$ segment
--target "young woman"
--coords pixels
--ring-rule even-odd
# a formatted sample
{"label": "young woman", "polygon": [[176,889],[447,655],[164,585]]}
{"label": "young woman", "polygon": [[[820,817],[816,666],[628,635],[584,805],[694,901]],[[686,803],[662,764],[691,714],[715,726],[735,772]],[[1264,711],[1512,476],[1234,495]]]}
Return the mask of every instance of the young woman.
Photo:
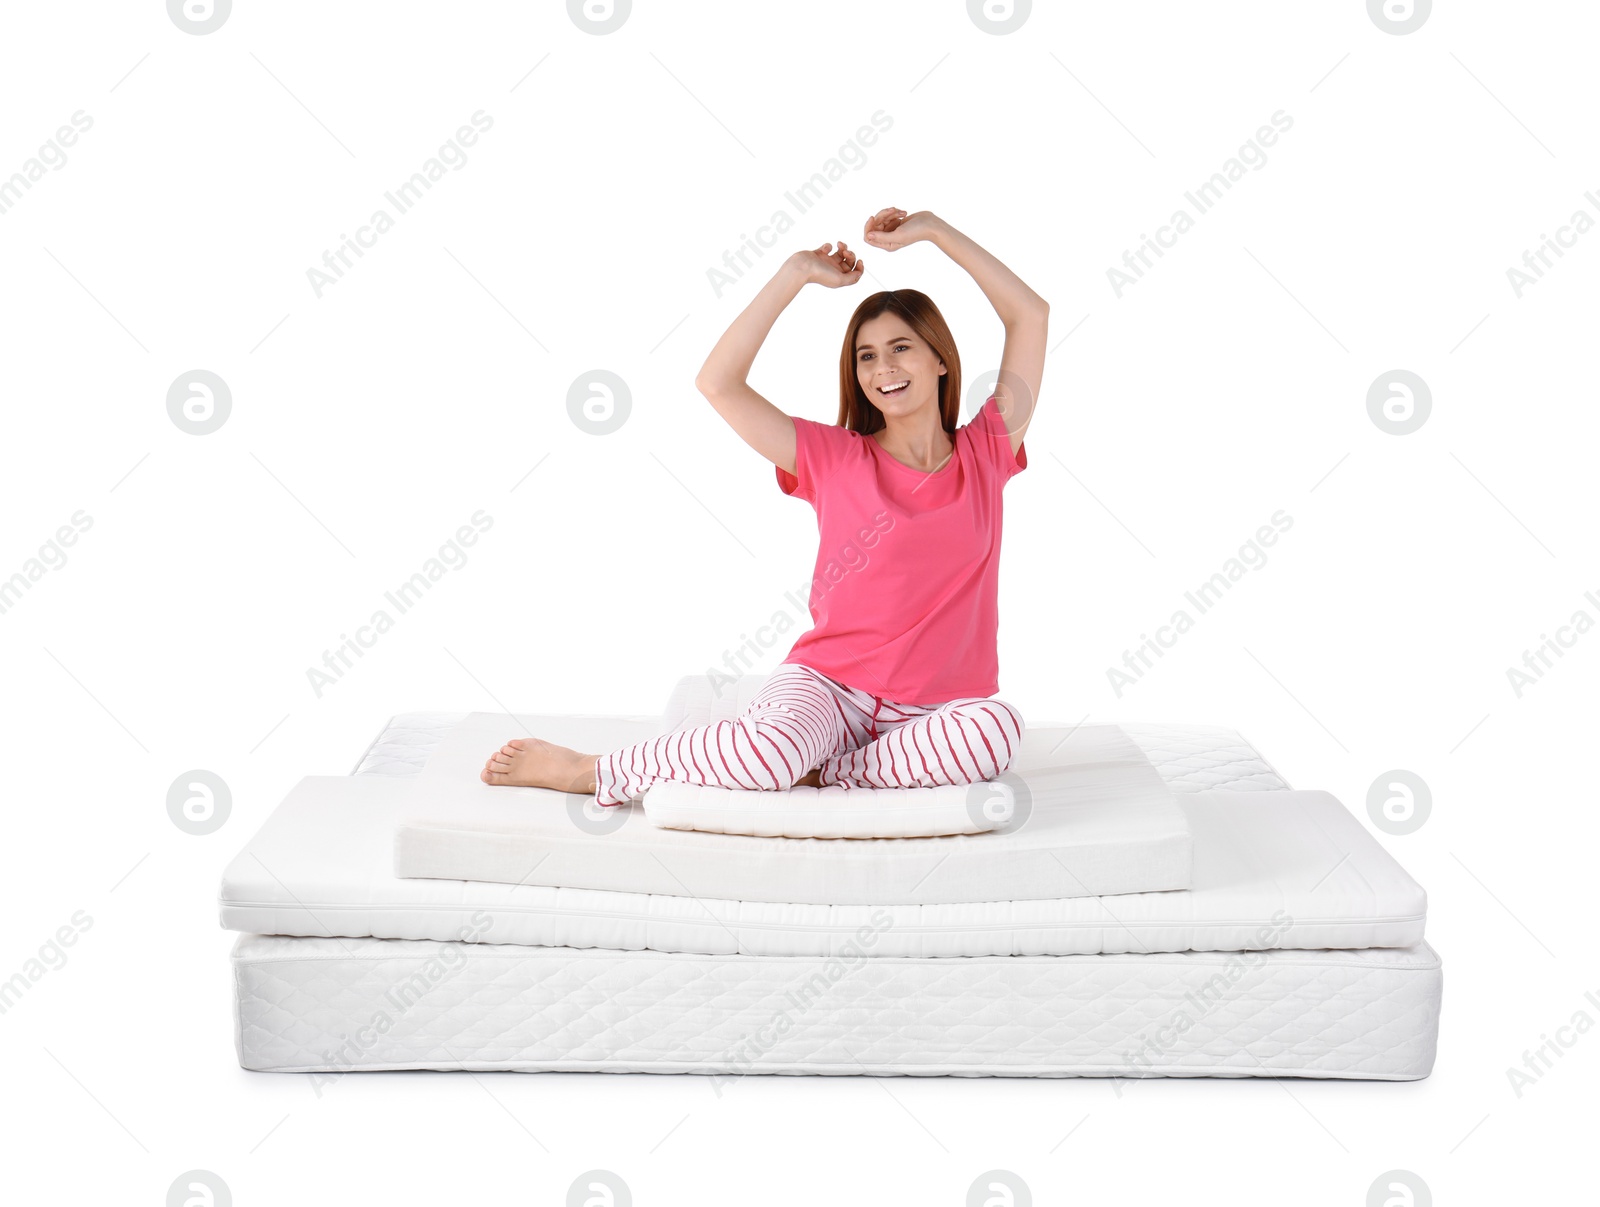
{"label": "young woman", "polygon": [[814,505],[821,537],[809,604],[813,623],[737,719],[680,730],[605,754],[585,754],[535,738],[513,740],[490,756],[480,777],[489,784],[546,787],[595,795],[599,805],[623,804],[662,779],[743,789],[784,789],[795,785],[924,786],[980,782],[1001,775],[1016,755],[1024,723],[1016,708],[992,696],[997,689],[997,585],[1004,483],[1028,466],[1023,441],[1042,379],[1049,306],[993,255],[931,213],[886,208],[866,221],[866,243],[888,252],[930,241],[968,272],[991,302],[1006,330],[996,390],[968,422],[957,427],[962,389],[959,354],[942,315],[927,296],[912,289],[873,293],[850,319],[841,352],[839,420],[835,426],[789,416],[750,387],[746,377],[775,320],[808,282],[834,288],[858,283],[864,264],[841,242],[792,255],[720,338],[697,377],[696,386],[744,441],[775,465],[779,488]]}

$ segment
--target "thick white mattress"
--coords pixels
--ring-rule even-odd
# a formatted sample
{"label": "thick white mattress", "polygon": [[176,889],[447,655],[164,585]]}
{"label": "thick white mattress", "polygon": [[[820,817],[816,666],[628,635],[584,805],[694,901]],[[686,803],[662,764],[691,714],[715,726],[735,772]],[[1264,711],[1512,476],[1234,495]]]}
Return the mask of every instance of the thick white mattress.
{"label": "thick white mattress", "polygon": [[[1028,729],[1011,766],[1001,778],[1017,800],[1015,823],[988,833],[870,840],[764,837],[658,828],[637,801],[585,814],[593,798],[543,789],[488,786],[477,778],[487,753],[527,728],[542,737],[561,727],[575,749],[605,751],[632,740],[601,718],[527,717],[475,712],[446,732],[423,770],[404,784],[384,784],[381,790],[409,800],[395,822],[394,872],[401,877],[640,892],[753,902],[829,905],[930,904],[1036,900],[1188,888],[1191,876],[1191,842],[1186,819],[1169,788],[1137,745],[1115,725]],[[338,780],[304,781],[297,791],[336,796]],[[320,807],[291,799],[281,807],[315,819]],[[752,810],[777,793],[747,792]],[[683,785],[691,793],[720,791]]]}
{"label": "thick white mattress", "polygon": [[[707,1073],[718,1095],[736,1091],[744,1073],[1066,1077],[1267,1076],[1409,1080],[1428,1076],[1434,1061],[1441,989],[1440,960],[1421,939],[1423,895],[1331,796],[1295,792],[1234,733],[1185,727],[1124,727],[1181,797],[1195,840],[1195,890],[1110,897],[934,906],[802,906],[521,885],[395,879],[359,794],[380,779],[418,775],[461,715],[413,714],[397,718],[367,753],[336,818],[314,831],[319,847],[251,846],[258,874],[230,874],[224,889],[224,924],[284,934],[241,934],[233,951],[238,1058],[245,1069],[313,1073],[317,1089],[346,1071],[396,1069]],[[612,718],[659,732],[651,718]],[[1031,949],[1112,953],[1041,955]]]}
{"label": "thick white mattress", "polygon": [[1395,949],[952,959],[864,958],[848,949],[831,958],[627,953],[453,942],[243,936],[233,948],[238,1055],[245,1069],[335,1075],[351,1070],[424,1069],[694,1073],[715,1075],[717,1094],[736,1092],[745,1073],[997,1076],[1282,1076],[1408,1080],[1428,1076],[1434,1061],[1441,987],[1440,961],[1427,945]]}
{"label": "thick white mattress", "polygon": [[[397,717],[362,760],[362,774],[328,779],[339,791],[327,800],[306,796],[293,808],[280,808],[225,874],[221,900],[223,926],[261,934],[455,940],[469,927],[479,941],[525,945],[772,956],[827,956],[883,909],[890,921],[871,951],[876,957],[1051,956],[1073,954],[1415,946],[1423,939],[1426,895],[1341,804],[1325,793],[1286,791],[1269,765],[1230,730],[1124,726],[1178,796],[1193,839],[1193,887],[1190,891],[940,905],[806,905],[607,890],[397,878],[391,867],[390,834],[397,817],[391,789],[397,778],[414,777],[462,716]],[[648,718],[608,718],[620,730],[654,726]],[[1230,790],[1195,791],[1217,783]]]}

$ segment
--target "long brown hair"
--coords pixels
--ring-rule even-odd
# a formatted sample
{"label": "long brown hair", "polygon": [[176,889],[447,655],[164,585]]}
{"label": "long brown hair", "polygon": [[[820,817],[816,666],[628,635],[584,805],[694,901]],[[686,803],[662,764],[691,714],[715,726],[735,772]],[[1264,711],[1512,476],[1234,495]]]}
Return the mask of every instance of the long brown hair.
{"label": "long brown hair", "polygon": [[947,367],[938,384],[940,417],[944,430],[953,435],[957,428],[961,393],[961,372],[959,354],[948,326],[938,308],[928,296],[913,288],[874,293],[861,302],[850,319],[844,338],[840,362],[840,401],[838,425],[867,436],[887,426],[882,412],[873,404],[860,387],[856,366],[856,342],[859,330],[864,323],[885,313],[892,313],[905,321],[915,335],[926,343]]}

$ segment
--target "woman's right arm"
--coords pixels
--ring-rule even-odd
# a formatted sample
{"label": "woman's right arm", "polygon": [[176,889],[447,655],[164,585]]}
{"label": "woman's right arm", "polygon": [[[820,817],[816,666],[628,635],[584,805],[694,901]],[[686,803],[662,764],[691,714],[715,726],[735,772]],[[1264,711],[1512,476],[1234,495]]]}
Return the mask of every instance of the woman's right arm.
{"label": "woman's right arm", "polygon": [[860,279],[861,263],[841,242],[835,252],[827,252],[828,243],[815,250],[798,252],[788,258],[721,336],[699,372],[694,384],[718,413],[752,449],[788,473],[796,473],[796,439],[793,419],[750,386],[747,379],[756,355],[779,316],[809,281],[832,286],[851,284]]}

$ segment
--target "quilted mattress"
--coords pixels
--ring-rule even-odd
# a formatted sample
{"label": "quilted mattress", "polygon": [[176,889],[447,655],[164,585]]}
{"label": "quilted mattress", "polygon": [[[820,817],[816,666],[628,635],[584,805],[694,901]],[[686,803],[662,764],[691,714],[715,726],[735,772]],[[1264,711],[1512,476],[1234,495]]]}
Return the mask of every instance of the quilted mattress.
{"label": "quilted mattress", "polygon": [[438,1069],[692,1073],[715,1075],[719,1095],[746,1073],[1001,1076],[1283,1076],[1408,1080],[1427,1076],[1434,1061],[1440,991],[1440,960],[1425,944],[1403,949],[940,959],[715,956],[373,939],[318,939],[245,935],[234,946],[239,1060],[249,1070],[335,1074],[356,1070]]}
{"label": "quilted mattress", "polygon": [[[1054,955],[1160,951],[1412,946],[1424,936],[1425,893],[1336,799],[1320,791],[1194,790],[1192,778],[1169,776],[1193,844],[1191,890],[957,903],[824,905],[748,900],[696,894],[702,883],[692,871],[654,859],[653,892],[396,877],[391,855],[393,834],[418,807],[390,777],[359,773],[356,777],[306,777],[225,871],[221,896],[223,926],[248,933],[453,940],[470,917],[489,919],[480,941],[589,948],[757,955],[828,955],[882,907],[891,921],[872,954],[921,957]],[[1056,740],[1046,725],[1024,739],[1043,751]],[[937,881],[938,858],[904,881]],[[540,734],[551,732],[559,718],[526,718]],[[726,844],[787,842],[699,834]],[[411,776],[423,801],[434,791],[421,774]],[[915,847],[968,840],[897,840]],[[583,718],[589,726],[605,728],[604,718]],[[1213,775],[1199,782],[1238,782]],[[436,772],[443,747],[430,755]]]}
{"label": "quilted mattress", "polygon": [[[746,1073],[996,1076],[1289,1076],[1405,1080],[1427,1077],[1433,1063],[1441,988],[1440,960],[1422,939],[1424,895],[1336,800],[1295,791],[1234,732],[1196,726],[1122,726],[1182,801],[1196,837],[1196,888],[1186,892],[935,906],[804,906],[540,886],[415,880],[397,896],[383,893],[389,870],[360,857],[329,900],[250,886],[254,901],[224,886],[223,924],[242,931],[233,950],[238,1060],[246,1069],[337,1075],[360,1069],[439,1069],[696,1073],[711,1075],[719,1095]],[[362,758],[349,784],[420,775],[464,713],[396,716]],[[659,732],[660,718],[611,717],[609,723]],[[1208,840],[1208,817],[1232,839]],[[1300,853],[1285,866],[1283,834]]]}

